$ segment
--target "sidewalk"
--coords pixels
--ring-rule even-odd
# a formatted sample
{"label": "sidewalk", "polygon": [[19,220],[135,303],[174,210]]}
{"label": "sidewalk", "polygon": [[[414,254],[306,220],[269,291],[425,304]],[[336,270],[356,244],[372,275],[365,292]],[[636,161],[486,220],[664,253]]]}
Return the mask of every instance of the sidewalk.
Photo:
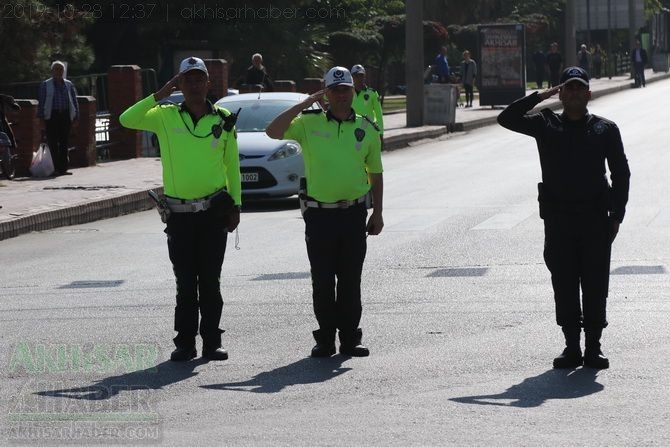
{"label": "sidewalk", "polygon": [[[93,167],[71,169],[73,175],[42,179],[26,177],[18,178],[13,181],[0,180],[0,241],[33,231],[40,231],[62,226],[79,224],[152,208],[153,204],[148,197],[147,190],[162,188],[160,160],[156,158],[139,158],[130,160],[101,162]],[[406,128],[406,114],[401,112],[385,115],[385,151],[403,147],[420,140],[438,137],[447,133],[447,126],[424,126],[413,128]],[[501,108],[481,107],[475,101],[474,108],[458,108],[456,112],[456,129],[467,131],[494,123]],[[593,98],[630,88],[632,82],[626,75],[610,79],[604,78],[590,81]],[[654,73],[649,69],[645,72],[647,84],[670,77],[670,73]],[[542,103],[542,107],[561,108],[557,98]]]}

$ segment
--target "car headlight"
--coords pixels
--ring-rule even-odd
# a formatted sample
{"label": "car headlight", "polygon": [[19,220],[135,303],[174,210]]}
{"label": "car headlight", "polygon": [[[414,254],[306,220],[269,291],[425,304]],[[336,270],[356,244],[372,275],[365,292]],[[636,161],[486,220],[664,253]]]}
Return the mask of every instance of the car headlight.
{"label": "car headlight", "polygon": [[299,155],[301,152],[301,148],[299,144],[292,142],[288,142],[283,146],[271,155],[268,159],[268,161],[280,160]]}

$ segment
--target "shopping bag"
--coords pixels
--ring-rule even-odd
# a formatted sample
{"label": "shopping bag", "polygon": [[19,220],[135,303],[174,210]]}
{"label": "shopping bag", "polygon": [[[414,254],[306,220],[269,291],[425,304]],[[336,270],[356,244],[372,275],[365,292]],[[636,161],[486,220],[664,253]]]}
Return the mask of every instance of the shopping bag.
{"label": "shopping bag", "polygon": [[41,143],[37,151],[33,153],[31,164],[29,168],[31,175],[35,177],[50,177],[55,171],[52,158],[49,147],[46,143]]}

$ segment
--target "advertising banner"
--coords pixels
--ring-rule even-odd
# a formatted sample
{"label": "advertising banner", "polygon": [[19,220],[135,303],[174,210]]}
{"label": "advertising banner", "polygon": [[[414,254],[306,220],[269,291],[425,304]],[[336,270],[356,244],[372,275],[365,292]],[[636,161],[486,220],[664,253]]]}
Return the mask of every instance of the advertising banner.
{"label": "advertising banner", "polygon": [[507,105],[525,95],[526,89],[525,62],[525,29],[523,24],[496,24],[478,26],[478,34],[480,61],[479,89],[480,97],[480,105]]}

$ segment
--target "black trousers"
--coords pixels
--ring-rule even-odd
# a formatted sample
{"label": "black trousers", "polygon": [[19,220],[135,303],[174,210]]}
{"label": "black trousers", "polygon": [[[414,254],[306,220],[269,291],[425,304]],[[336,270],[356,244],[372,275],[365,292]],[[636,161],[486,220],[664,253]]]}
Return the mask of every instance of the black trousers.
{"label": "black trousers", "polygon": [[535,67],[536,73],[536,82],[538,90],[543,88],[544,80],[544,75],[545,73],[544,66],[537,66]]}
{"label": "black trousers", "polygon": [[634,75],[634,85],[638,87],[641,85],[644,86],[646,85],[645,75],[644,68],[644,64],[641,62],[635,62],[633,63]]}
{"label": "black trousers", "polygon": [[366,237],[366,221],[367,211],[363,203],[346,209],[330,209],[308,208],[304,214],[306,243],[308,255],[310,261],[313,292],[313,305],[316,318],[320,328],[326,333],[333,332],[337,329],[352,336],[360,322],[362,311],[360,286],[363,266],[367,248]]}
{"label": "black trousers", "polygon": [[[595,213],[576,214],[556,213],[548,213],[544,217],[545,236],[544,259],[551,274],[555,303],[557,324],[564,327],[579,327],[601,329],[607,326],[606,311],[606,304],[608,293],[611,245],[611,224],[605,212]],[[580,286],[583,295],[580,303]]]}
{"label": "black trousers", "polygon": [[[223,302],[220,290],[220,278],[227,240],[227,218],[223,217],[214,209],[210,208],[206,211],[194,213],[172,213],[167,223],[168,249],[176,280],[176,301],[174,327],[178,334],[174,340],[177,347],[189,347],[194,345],[198,327],[205,347],[220,348],[220,336],[223,331],[219,327],[222,312]],[[197,323],[200,313],[200,324]]]}
{"label": "black trousers", "polygon": [[473,99],[474,99],[473,86],[472,84],[463,84],[465,92],[466,105],[472,105]]}
{"label": "black trousers", "polygon": [[59,111],[53,110],[50,119],[45,121],[47,143],[49,146],[56,173],[63,173],[67,171],[68,167],[68,141],[71,128],[71,123],[68,111]]}

